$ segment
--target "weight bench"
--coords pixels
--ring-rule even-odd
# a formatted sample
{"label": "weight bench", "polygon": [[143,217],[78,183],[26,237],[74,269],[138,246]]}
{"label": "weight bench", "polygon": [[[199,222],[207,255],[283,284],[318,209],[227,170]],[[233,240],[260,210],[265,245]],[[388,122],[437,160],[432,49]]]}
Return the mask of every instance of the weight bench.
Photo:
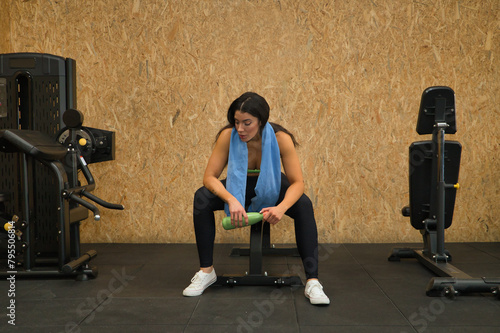
{"label": "weight bench", "polygon": [[474,278],[450,264],[452,256],[445,248],[444,234],[446,228],[451,226],[456,195],[461,153],[461,146],[459,142],[453,141],[445,141],[445,133],[452,134],[456,133],[455,110],[455,96],[453,90],[448,87],[430,87],[423,92],[417,125],[417,133],[422,134],[432,134],[432,141],[413,142],[409,151],[409,193],[410,205],[402,209],[402,214],[410,218],[412,226],[421,232],[424,245],[423,249],[398,248],[394,249],[387,260],[392,261],[398,261],[402,258],[415,258],[425,266],[439,276],[431,279],[427,287],[426,294],[430,296],[446,296],[452,299],[461,293],[476,293],[491,292],[500,299],[500,278],[496,277],[488,278]]}
{"label": "weight bench", "polygon": [[[284,256],[290,256],[299,257],[298,249],[295,247],[277,247],[273,244],[271,244],[270,237],[270,223],[263,223],[262,229],[262,245],[261,247],[263,256],[269,255]],[[233,248],[231,251],[230,256],[234,257],[243,256],[250,256],[250,248]]]}
{"label": "weight bench", "polygon": [[266,286],[290,286],[294,285],[301,286],[302,282],[299,276],[286,274],[278,275],[269,275],[263,268],[263,255],[291,255],[298,256],[298,252],[296,248],[276,248],[270,244],[270,224],[262,221],[250,226],[250,244],[249,248],[233,248],[231,252],[231,256],[249,256],[249,270],[243,274],[227,274],[217,277],[216,285],[241,286],[239,285]]}

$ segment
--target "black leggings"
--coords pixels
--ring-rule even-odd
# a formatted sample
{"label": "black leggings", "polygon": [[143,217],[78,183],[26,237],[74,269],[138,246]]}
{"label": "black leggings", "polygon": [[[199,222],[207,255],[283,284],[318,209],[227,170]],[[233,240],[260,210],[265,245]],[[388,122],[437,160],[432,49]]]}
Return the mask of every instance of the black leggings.
{"label": "black leggings", "polygon": [[[318,278],[318,238],[316,222],[314,216],[314,212],[311,200],[304,193],[299,199],[285,214],[294,219],[295,233],[297,247],[303,263],[307,279],[314,278]],[[224,210],[224,202],[205,187],[202,187],[196,191],[194,198],[193,213],[195,232],[198,251],[200,262],[200,267],[209,267],[213,265],[213,252],[215,235],[216,231],[214,211],[220,210]],[[258,177],[254,176],[247,177],[246,200],[245,207],[249,206],[252,198],[255,196],[255,187]],[[286,176],[282,173],[281,188],[278,203],[282,201],[285,195],[286,190],[290,185]],[[223,179],[224,187],[226,183]]]}

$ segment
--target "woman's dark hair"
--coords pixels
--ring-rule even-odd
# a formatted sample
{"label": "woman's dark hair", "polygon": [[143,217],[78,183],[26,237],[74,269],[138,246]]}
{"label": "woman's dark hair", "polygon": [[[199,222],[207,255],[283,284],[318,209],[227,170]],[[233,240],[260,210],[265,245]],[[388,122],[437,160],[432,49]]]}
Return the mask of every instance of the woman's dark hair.
{"label": "woman's dark hair", "polygon": [[[261,96],[253,92],[246,92],[231,103],[227,113],[228,124],[219,131],[216,137],[216,141],[223,130],[235,127],[235,115],[236,111],[247,113],[259,119],[261,125],[260,130],[262,130],[268,121],[269,118],[270,108],[266,100]],[[295,138],[294,135],[282,126],[275,123],[269,122],[275,133],[281,131],[289,135],[293,142],[294,146],[298,146],[298,143]]]}

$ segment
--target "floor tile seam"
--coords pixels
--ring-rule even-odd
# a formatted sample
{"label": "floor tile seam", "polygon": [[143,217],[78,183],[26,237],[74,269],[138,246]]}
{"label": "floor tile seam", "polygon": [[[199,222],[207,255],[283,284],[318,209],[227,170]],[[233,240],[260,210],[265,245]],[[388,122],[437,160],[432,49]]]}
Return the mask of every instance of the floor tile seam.
{"label": "floor tile seam", "polygon": [[481,249],[477,247],[476,243],[465,243],[474,249],[496,259],[500,260],[500,256],[495,255],[491,253],[488,251]]}
{"label": "floor tile seam", "polygon": [[500,325],[481,325],[469,324],[471,325],[460,323],[462,324],[452,324],[454,323],[446,324],[437,324],[433,323],[428,325],[428,327],[433,329],[438,328],[445,328],[449,330],[449,329],[454,328],[500,328]]}
{"label": "floor tile seam", "polygon": [[[57,301],[55,302],[62,301],[68,301],[87,300],[91,296],[79,297],[66,297],[44,298],[25,298],[21,296],[20,297],[16,296],[16,300],[25,301],[51,301],[49,302]],[[115,295],[111,294],[111,297],[107,297],[106,300],[110,298],[115,299],[136,299],[134,300],[141,299],[182,299],[177,296],[129,296],[131,295],[123,296],[119,296],[119,294]]]}
{"label": "floor tile seam", "polygon": [[[218,323],[209,323],[211,324],[203,323],[192,323],[188,325],[185,325],[187,329],[188,326],[193,327],[205,327],[210,326],[210,327],[214,326],[227,327],[238,327],[239,325],[235,323],[228,323],[224,324]],[[278,326],[282,327],[284,325],[281,323],[267,323],[269,324],[262,323],[259,327],[265,326],[266,327],[274,327]],[[287,327],[288,328],[292,326],[299,328],[299,326],[292,323],[288,324],[287,323],[285,327]]]}
{"label": "floor tile seam", "polygon": [[[497,299],[493,299],[491,300],[494,305],[498,307],[500,307],[500,300],[499,296],[496,296]],[[492,297],[491,294],[487,294],[485,295],[483,296],[485,297]],[[495,297],[494,295],[493,297]]]}
{"label": "floor tile seam", "polygon": [[[136,324],[128,323],[123,324],[119,323],[109,324],[101,324],[97,323],[99,324],[85,324],[85,327],[106,327],[127,326],[125,327],[134,326],[142,327],[147,326],[186,326],[186,324],[166,324],[146,323],[148,324],[140,323]],[[40,328],[61,327],[65,327],[68,325],[66,324],[42,325],[38,325],[28,324],[25,325],[16,323],[16,327],[17,326],[25,328]],[[195,324],[190,324],[193,325],[197,325]]]}
{"label": "floor tile seam", "polygon": [[[242,301],[242,300],[247,301],[271,301],[275,300],[274,298],[270,297],[260,298],[248,296],[249,297],[237,297],[237,300]],[[214,296],[209,298],[207,296],[207,299],[214,300],[235,300],[235,296],[230,297],[228,296],[224,296],[218,297],[220,296]],[[284,300],[289,300],[291,301],[295,299],[294,294],[286,295],[286,299],[285,297]]]}
{"label": "floor tile seam", "polygon": [[195,313],[199,306],[201,301],[201,296],[197,301],[195,307],[194,305],[193,309],[190,314],[186,324],[184,324],[184,330],[186,330],[190,324],[192,320]]}
{"label": "floor tile seam", "polygon": [[[127,272],[126,275],[130,275],[123,281],[123,276],[120,277],[113,273],[111,277],[108,281],[107,285],[103,285],[102,287],[95,289],[99,289],[91,297],[95,298],[103,291],[109,291],[109,295],[108,295],[98,304],[96,308],[97,308],[104,302],[110,299],[119,298],[120,293],[131,284],[129,283],[134,280],[139,272],[144,268],[144,264],[139,266],[131,272]],[[120,286],[116,288],[112,285],[114,290],[110,290],[111,286],[110,287],[110,282],[114,280],[115,281],[119,280]],[[61,299],[83,299],[78,296],[74,298],[59,298]],[[90,297],[88,296],[84,298],[83,297],[84,301]],[[121,266],[122,269],[127,266]],[[120,275],[120,272],[116,273]]]}
{"label": "floor tile seam", "polygon": [[[135,297],[131,296],[114,296],[112,293],[110,296],[103,299],[100,303],[96,305],[96,308],[99,308],[100,305],[105,302],[115,300],[145,300],[149,299],[160,300],[179,300],[184,299],[177,296],[139,296]],[[86,297],[64,298],[60,297],[48,299],[28,298],[24,298],[16,297],[16,300],[34,302],[51,302],[74,301],[86,301],[91,297]]]}
{"label": "floor tile seam", "polygon": [[29,302],[38,301],[45,301],[49,302],[58,301],[68,301],[72,300],[73,301],[82,300],[86,300],[90,297],[65,297],[45,298],[25,298],[16,296],[16,302],[17,300],[24,301],[31,301]]}
{"label": "floor tile seam", "polygon": [[[119,296],[113,297],[113,299],[126,300],[149,300],[147,299],[154,300],[171,300],[169,301],[176,300],[180,300],[184,299],[176,295],[170,296],[133,296],[127,295],[129,296]],[[182,293],[182,288],[181,291]]]}
{"label": "floor tile seam", "polygon": [[[79,323],[77,323],[74,321],[72,322],[76,324],[76,327],[79,327],[84,326],[86,325],[82,325],[88,320],[86,319],[91,318],[90,321],[91,323],[93,319],[93,318],[97,312],[97,310],[110,298],[108,297],[107,297],[98,304],[91,310],[89,311],[87,315],[86,315],[77,322]],[[66,325],[64,326],[67,326],[67,322]]]}
{"label": "floor tile seam", "polygon": [[[170,299],[170,300],[174,299],[183,300],[192,299],[192,297],[188,297],[184,296],[181,297],[177,296],[130,296],[121,296],[119,297],[111,295],[112,300],[113,299],[128,300],[133,300],[144,299],[142,300],[153,299],[157,300],[166,299]],[[110,298],[106,298],[105,300],[109,299]]]}
{"label": "floor tile seam", "polygon": [[[407,328],[412,327],[410,328],[414,329],[412,325],[410,324],[406,325],[396,324],[393,325],[389,324],[350,324],[323,324],[313,325],[310,324],[306,325],[300,325],[301,328],[312,327],[333,327],[340,328],[344,327],[348,328],[359,327],[365,327],[370,328],[375,327],[402,327]],[[415,332],[417,332],[416,329]]]}
{"label": "floor tile seam", "polygon": [[347,247],[346,249],[348,252],[359,265],[363,270],[371,279],[373,282],[379,289],[385,297],[388,300],[410,327],[412,327],[415,332],[417,332],[415,328],[404,314],[402,310],[397,306],[395,302],[386,292],[366,269],[364,265],[360,263],[356,257],[351,253]]}

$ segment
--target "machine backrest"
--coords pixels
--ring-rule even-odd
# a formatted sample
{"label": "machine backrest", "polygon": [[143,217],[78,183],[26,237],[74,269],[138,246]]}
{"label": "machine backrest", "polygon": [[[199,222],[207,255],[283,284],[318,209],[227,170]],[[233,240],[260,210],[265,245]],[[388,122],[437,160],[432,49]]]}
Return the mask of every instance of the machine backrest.
{"label": "machine backrest", "polygon": [[[433,141],[421,141],[412,143],[409,149],[409,188],[410,210],[410,218],[412,226],[417,229],[425,229],[423,221],[432,215],[437,214],[437,207],[434,207],[437,200],[433,197],[437,191],[434,190],[437,186],[437,171],[433,169],[433,161],[436,157],[433,151]],[[456,184],[458,181],[461,152],[461,143],[454,141],[445,141],[445,182],[449,184]],[[446,189],[445,204],[445,228],[448,228],[452,222],[456,193],[456,189]]]}
{"label": "machine backrest", "polygon": [[434,131],[436,122],[445,122],[449,125],[444,132],[448,134],[453,134],[457,132],[456,125],[455,92],[451,88],[442,86],[436,86],[425,89],[422,95],[416,129],[417,133],[421,135],[426,134],[432,134]]}

